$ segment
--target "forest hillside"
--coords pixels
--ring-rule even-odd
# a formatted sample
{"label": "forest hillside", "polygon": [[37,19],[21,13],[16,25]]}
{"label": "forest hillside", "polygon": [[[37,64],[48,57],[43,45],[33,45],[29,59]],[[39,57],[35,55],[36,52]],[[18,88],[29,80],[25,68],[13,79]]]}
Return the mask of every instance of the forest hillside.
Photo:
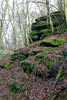
{"label": "forest hillside", "polygon": [[[32,24],[32,30],[30,34],[31,34],[30,41],[31,44],[19,50],[16,50],[15,53],[9,56],[8,56],[0,62],[0,100],[67,100],[67,32],[65,32],[65,24],[63,16],[62,18],[62,13],[59,14],[59,12],[56,12],[51,15],[53,19],[54,32],[52,34],[50,24],[47,27],[47,20],[46,16],[41,17],[37,19],[36,18],[36,22]],[[55,18],[56,15],[56,20]]]}

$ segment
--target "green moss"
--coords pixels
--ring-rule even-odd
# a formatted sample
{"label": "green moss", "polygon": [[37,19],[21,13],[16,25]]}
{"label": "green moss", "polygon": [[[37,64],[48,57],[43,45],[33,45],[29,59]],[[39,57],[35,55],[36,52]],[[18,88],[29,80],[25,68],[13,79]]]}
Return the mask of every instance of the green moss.
{"label": "green moss", "polygon": [[66,31],[67,33],[67,29],[66,27]]}
{"label": "green moss", "polygon": [[51,29],[43,29],[39,31],[35,30],[34,30],[30,33],[32,40],[38,40],[42,39],[47,36],[50,36],[51,34]]}
{"label": "green moss", "polygon": [[55,50],[57,48],[47,48],[43,49],[40,51],[45,53],[49,51],[50,50]]}
{"label": "green moss", "polygon": [[44,39],[43,38],[51,35],[52,33],[51,34],[51,29],[45,29],[40,31],[42,34],[40,38],[40,39]]}
{"label": "green moss", "polygon": [[11,61],[15,61],[17,59],[17,55],[16,54],[12,54],[14,55],[11,55]]}
{"label": "green moss", "polygon": [[60,45],[65,43],[67,41],[63,39],[59,39],[55,38],[51,40],[45,40],[41,41],[41,44],[40,42],[39,46],[43,46],[52,47],[58,47]]}
{"label": "green moss", "polygon": [[32,30],[39,30],[47,28],[47,22],[39,22],[35,24],[32,24]]}
{"label": "green moss", "polygon": [[23,54],[19,54],[18,57],[19,61],[25,60],[25,56]]}
{"label": "green moss", "polygon": [[15,54],[11,55],[11,59],[10,63],[12,63],[17,59],[20,61],[25,60],[25,56],[24,55],[19,53],[20,54]]}
{"label": "green moss", "polygon": [[25,60],[21,62],[21,66],[23,69],[25,73],[29,73],[33,72],[33,70],[36,66],[36,64],[32,64],[29,62]]}
{"label": "green moss", "polygon": [[35,30],[36,31],[32,31],[31,33],[32,37],[34,35],[41,34],[39,31]]}
{"label": "green moss", "polygon": [[15,81],[9,83],[12,93],[20,93],[22,91],[22,87],[21,84]]}
{"label": "green moss", "polygon": [[7,64],[3,67],[5,68],[9,68],[11,64]]}
{"label": "green moss", "polygon": [[62,68],[61,66],[56,77],[56,79],[59,79],[62,75]]}
{"label": "green moss", "polygon": [[51,31],[51,29],[44,29],[39,31],[42,33],[50,33]]}
{"label": "green moss", "polygon": [[38,61],[44,57],[44,56],[37,54],[35,57],[35,61]]}

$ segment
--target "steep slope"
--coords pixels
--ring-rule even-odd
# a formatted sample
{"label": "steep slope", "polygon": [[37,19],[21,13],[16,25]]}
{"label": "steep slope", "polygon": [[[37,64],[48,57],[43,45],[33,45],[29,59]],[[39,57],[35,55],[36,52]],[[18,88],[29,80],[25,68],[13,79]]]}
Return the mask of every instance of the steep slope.
{"label": "steep slope", "polygon": [[[67,33],[63,33],[65,34],[58,35],[54,35],[47,37],[40,41],[38,41],[20,50],[15,52],[15,54],[14,54],[9,57],[8,57],[1,62],[0,69],[0,100],[67,100]],[[43,42],[43,46],[42,44]]]}

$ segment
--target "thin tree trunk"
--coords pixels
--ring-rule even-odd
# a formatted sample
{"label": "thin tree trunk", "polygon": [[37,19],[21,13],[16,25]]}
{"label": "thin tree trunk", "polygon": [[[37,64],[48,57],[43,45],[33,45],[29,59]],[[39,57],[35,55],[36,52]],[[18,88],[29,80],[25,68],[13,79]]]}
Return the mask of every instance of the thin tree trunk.
{"label": "thin tree trunk", "polygon": [[54,28],[51,16],[50,17],[50,22],[52,33],[54,33]]}
{"label": "thin tree trunk", "polygon": [[65,0],[65,12],[66,22],[67,24],[67,0]]}
{"label": "thin tree trunk", "polygon": [[47,25],[49,28],[49,16],[50,12],[49,7],[49,0],[46,0],[47,12]]}

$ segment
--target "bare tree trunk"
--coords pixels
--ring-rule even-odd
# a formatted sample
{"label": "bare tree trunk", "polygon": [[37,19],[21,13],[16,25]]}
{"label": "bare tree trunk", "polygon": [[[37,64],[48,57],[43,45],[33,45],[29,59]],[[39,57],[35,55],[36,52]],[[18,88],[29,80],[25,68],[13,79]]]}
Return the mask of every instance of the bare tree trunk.
{"label": "bare tree trunk", "polygon": [[51,16],[50,17],[50,22],[52,33],[54,33],[54,28]]}
{"label": "bare tree trunk", "polygon": [[67,24],[67,0],[65,0],[65,12],[66,22]]}
{"label": "bare tree trunk", "polygon": [[47,12],[47,25],[49,28],[49,16],[50,12],[49,7],[49,0],[46,0]]}
{"label": "bare tree trunk", "polygon": [[61,12],[63,9],[63,7],[62,4],[63,6],[62,1],[64,0],[58,0],[58,7]]}

